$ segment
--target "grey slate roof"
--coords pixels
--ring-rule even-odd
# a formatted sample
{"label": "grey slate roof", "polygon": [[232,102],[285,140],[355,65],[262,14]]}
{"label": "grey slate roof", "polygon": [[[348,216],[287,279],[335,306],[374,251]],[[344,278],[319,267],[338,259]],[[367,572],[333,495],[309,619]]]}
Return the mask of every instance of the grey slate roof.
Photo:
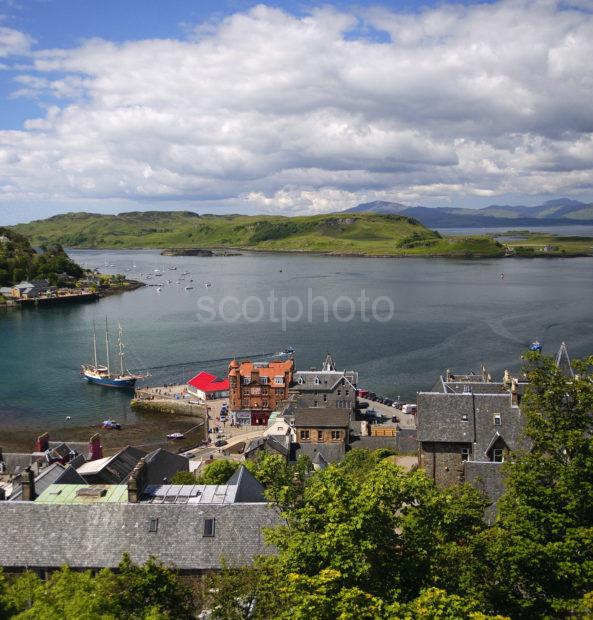
{"label": "grey slate roof", "polygon": [[[126,480],[131,472],[142,457],[146,456],[146,452],[135,447],[127,446],[115,455],[94,461],[90,461],[79,467],[79,472],[89,484],[119,484]],[[100,469],[90,472],[94,464],[100,464]]]}
{"label": "grey slate roof", "polygon": [[[37,497],[52,484],[56,483],[63,484],[85,484],[84,480],[71,465],[65,466],[59,463],[53,463],[47,467],[43,468],[35,478],[35,490]],[[16,479],[13,484],[13,491],[10,497],[10,501],[20,500],[22,496],[22,486],[20,480]]]}
{"label": "grey slate roof", "polygon": [[75,451],[79,455],[83,455],[86,460],[89,456],[89,442],[82,442],[68,441],[64,442],[60,441],[50,441],[48,442],[50,450],[56,449],[60,446],[65,445],[68,447],[68,451]]}
{"label": "grey slate roof", "polygon": [[33,463],[44,460],[44,455],[28,453],[2,453],[0,460],[4,465],[5,472],[11,475],[16,475],[22,472],[27,467],[31,466]]}
{"label": "grey slate roof", "polygon": [[350,416],[350,411],[345,409],[335,408],[296,408],[294,426],[297,427],[326,427],[345,428],[349,426]]}
{"label": "grey slate roof", "polygon": [[[189,459],[180,455],[172,453],[166,450],[160,448],[148,454],[144,458],[146,465],[147,484],[162,484],[165,478],[168,482],[177,471],[189,471]],[[129,478],[129,474],[125,479]]]}
{"label": "grey slate roof", "polygon": [[[7,568],[58,568],[66,563],[74,568],[117,567],[124,553],[128,553],[134,562],[143,563],[152,556],[181,570],[194,571],[220,568],[222,559],[231,565],[242,565],[250,563],[255,555],[272,553],[273,549],[264,545],[262,529],[281,523],[277,512],[265,504],[182,505],[178,504],[97,504],[83,505],[39,504],[35,502],[0,502],[0,566]],[[207,517],[215,519],[215,536],[203,537],[204,521]],[[148,532],[150,519],[158,519],[157,532]]]}
{"label": "grey slate roof", "polygon": [[258,481],[244,465],[241,465],[234,473],[227,482],[227,485],[237,487],[235,502],[265,502],[264,489],[263,485]]}
{"label": "grey slate roof", "polygon": [[243,453],[247,457],[255,451],[267,447],[277,452],[283,456],[288,457],[290,453],[290,437],[287,435],[269,435],[265,437],[258,437],[251,440],[249,442]]}
{"label": "grey slate roof", "polygon": [[294,457],[295,461],[300,455],[306,455],[313,461],[316,459],[318,454],[322,455],[324,460],[328,463],[332,463],[341,461],[345,458],[346,446],[343,442],[309,443],[304,442],[302,443],[295,444]]}
{"label": "grey slate roof", "polygon": [[307,391],[328,392],[333,390],[342,379],[345,379],[345,385],[354,390],[358,382],[358,373],[354,371],[337,371],[333,370],[329,371],[319,370],[321,371],[296,371],[293,375],[293,387],[300,391]]}

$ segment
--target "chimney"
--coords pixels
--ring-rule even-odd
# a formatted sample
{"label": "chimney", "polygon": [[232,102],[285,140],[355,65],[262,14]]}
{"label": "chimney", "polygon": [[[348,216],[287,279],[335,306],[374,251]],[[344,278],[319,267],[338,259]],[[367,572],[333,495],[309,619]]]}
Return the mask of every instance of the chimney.
{"label": "chimney", "polygon": [[509,388],[511,384],[511,376],[508,370],[506,369],[505,368],[503,379],[503,383],[505,386],[505,387]]}
{"label": "chimney", "polygon": [[102,448],[100,440],[100,434],[94,434],[89,441],[89,459],[91,461],[103,458]]}
{"label": "chimney", "polygon": [[511,389],[511,399],[512,405],[518,405],[518,394],[517,392],[518,382],[516,378],[512,378]]}
{"label": "chimney", "polygon": [[141,458],[130,475],[128,482],[128,503],[138,503],[145,487],[147,483],[147,467],[144,458]]}
{"label": "chimney", "polygon": [[22,488],[22,501],[34,501],[37,496],[35,490],[35,476],[33,472],[29,466],[22,473],[20,477]]}
{"label": "chimney", "polygon": [[36,452],[46,452],[49,448],[49,443],[50,437],[48,431],[38,437],[36,440],[35,449]]}

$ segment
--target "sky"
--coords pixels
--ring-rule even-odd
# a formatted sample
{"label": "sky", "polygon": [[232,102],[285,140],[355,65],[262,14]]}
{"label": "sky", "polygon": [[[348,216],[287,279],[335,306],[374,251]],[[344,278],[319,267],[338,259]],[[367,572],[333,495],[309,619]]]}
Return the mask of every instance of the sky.
{"label": "sky", "polygon": [[22,222],[68,211],[192,210],[201,213],[268,213],[291,215],[338,211],[371,200],[389,200],[412,205],[482,207],[491,204],[537,204],[559,196],[593,201],[593,0],[506,0],[494,2],[281,2],[261,4],[239,0],[0,0],[0,225]]}

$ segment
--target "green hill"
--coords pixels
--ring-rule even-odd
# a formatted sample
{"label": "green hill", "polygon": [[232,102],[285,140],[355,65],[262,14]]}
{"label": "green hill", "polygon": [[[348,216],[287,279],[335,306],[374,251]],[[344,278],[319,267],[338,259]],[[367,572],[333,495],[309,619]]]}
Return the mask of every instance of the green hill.
{"label": "green hill", "polygon": [[501,247],[492,239],[480,238],[447,240],[412,218],[396,215],[382,215],[370,213],[346,213],[296,217],[227,215],[199,215],[189,212],[131,212],[117,215],[101,215],[85,213],[71,213],[15,226],[14,230],[30,239],[33,244],[59,243],[67,247],[92,248],[235,248],[276,251],[313,252],[336,254],[369,255],[438,255],[457,256],[474,255],[495,256],[501,254]]}

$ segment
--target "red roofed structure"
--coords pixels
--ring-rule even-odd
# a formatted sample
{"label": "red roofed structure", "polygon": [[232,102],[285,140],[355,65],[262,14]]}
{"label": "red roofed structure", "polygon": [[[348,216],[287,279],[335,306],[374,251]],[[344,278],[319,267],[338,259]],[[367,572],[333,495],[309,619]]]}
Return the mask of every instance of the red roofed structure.
{"label": "red roofed structure", "polygon": [[203,400],[215,399],[220,398],[225,398],[229,396],[229,379],[222,380],[209,373],[202,371],[188,381],[188,392]]}

